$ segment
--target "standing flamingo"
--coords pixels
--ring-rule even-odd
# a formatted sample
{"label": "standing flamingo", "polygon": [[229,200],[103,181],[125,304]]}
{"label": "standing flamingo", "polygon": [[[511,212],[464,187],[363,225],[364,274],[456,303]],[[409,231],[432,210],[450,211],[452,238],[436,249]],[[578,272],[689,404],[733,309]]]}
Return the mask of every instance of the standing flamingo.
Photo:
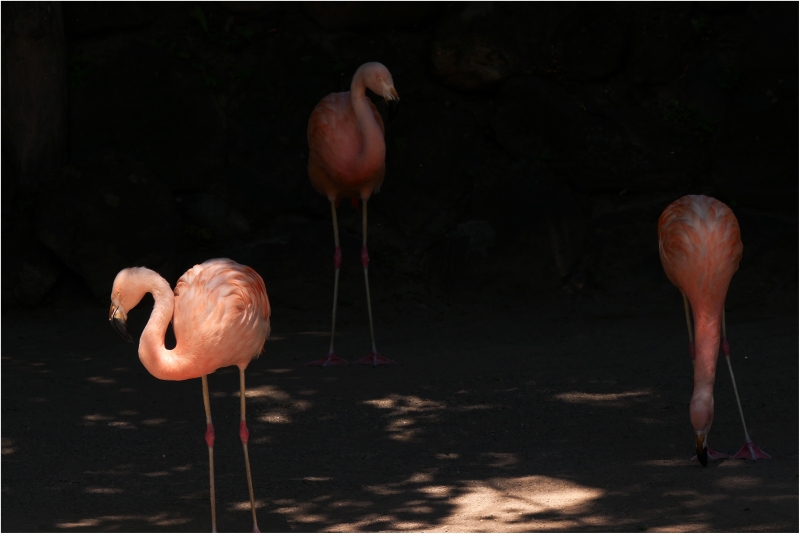
{"label": "standing flamingo", "polygon": [[365,94],[366,87],[382,97],[388,102],[400,101],[389,70],[379,62],[369,62],[358,68],[352,80],[350,91],[331,94],[322,99],[312,112],[308,123],[307,136],[310,150],[308,168],[310,180],[316,190],[327,197],[331,204],[335,245],[334,265],[335,271],[331,341],[328,356],[305,364],[321,366],[348,364],[334,353],[334,344],[338,287],[341,257],[336,209],[340,198],[351,198],[354,205],[360,197],[363,204],[363,243],[361,257],[365,280],[372,346],[370,355],[354,363],[370,365],[393,364],[397,362],[379,355],[376,349],[368,279],[367,224],[367,202],[373,192],[378,192],[385,175],[385,157],[384,124],[375,106]]}
{"label": "standing flamingo", "polygon": [[[245,370],[251,360],[263,351],[265,341],[270,331],[270,306],[263,280],[254,270],[228,259],[211,259],[187,271],[179,280],[173,293],[167,281],[155,272],[143,267],[128,268],[119,272],[113,284],[109,320],[116,331],[129,342],[133,341],[126,327],[127,312],[138,304],[146,293],[152,293],[155,301],[153,311],[140,339],[139,356],[146,369],[155,377],[162,380],[184,380],[201,377],[207,425],[205,437],[209,454],[212,531],[216,532],[215,498],[213,456],[214,430],[211,417],[207,375],[222,367],[234,365],[239,366],[241,411],[240,438],[243,446],[254,526],[253,531],[258,532],[247,442],[249,437],[245,416]],[[171,351],[165,348],[165,333],[171,320],[177,344]]]}
{"label": "standing flamingo", "polygon": [[[700,195],[689,195],[681,198],[669,205],[659,218],[658,227],[660,257],[667,277],[682,292],[690,342],[690,353],[694,368],[694,390],[690,405],[690,419],[696,435],[697,458],[704,467],[710,456],[711,460],[729,457],[707,447],[707,440],[714,414],[713,388],[720,343],[720,321],[722,336],[722,349],[728,365],[745,434],[745,444],[733,458],[771,458],[753,443],[748,434],[730,360],[730,348],[726,336],[724,302],[731,279],[738,268],[742,253],[742,246],[738,222],[732,211],[724,204],[716,199]],[[690,306],[694,321],[693,333]]]}

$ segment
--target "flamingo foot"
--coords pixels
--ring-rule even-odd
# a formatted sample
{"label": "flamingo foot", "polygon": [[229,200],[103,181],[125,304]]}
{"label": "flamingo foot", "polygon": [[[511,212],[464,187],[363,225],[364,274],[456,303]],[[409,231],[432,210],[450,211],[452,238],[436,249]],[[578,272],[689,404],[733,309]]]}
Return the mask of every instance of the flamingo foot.
{"label": "flamingo foot", "polygon": [[398,364],[396,361],[383,357],[373,350],[371,351],[369,356],[365,357],[354,362],[354,364],[369,365],[376,367],[379,365]]}
{"label": "flamingo foot", "polygon": [[747,441],[743,447],[732,457],[736,459],[749,459],[753,461],[760,459],[771,459],[771,456],[762,450],[751,441]]}
{"label": "flamingo foot", "polygon": [[259,530],[257,525],[254,525],[253,530],[252,532],[255,533],[260,533],[261,531]]}
{"label": "flamingo foot", "polygon": [[349,362],[336,356],[334,352],[330,351],[328,355],[324,358],[306,363],[305,366],[318,366],[325,367],[335,365],[348,365]]}
{"label": "flamingo foot", "polygon": [[[727,454],[716,451],[710,448],[707,448],[707,456],[708,460],[714,460],[727,459],[732,457]],[[690,459],[693,460],[698,460],[697,454]]]}

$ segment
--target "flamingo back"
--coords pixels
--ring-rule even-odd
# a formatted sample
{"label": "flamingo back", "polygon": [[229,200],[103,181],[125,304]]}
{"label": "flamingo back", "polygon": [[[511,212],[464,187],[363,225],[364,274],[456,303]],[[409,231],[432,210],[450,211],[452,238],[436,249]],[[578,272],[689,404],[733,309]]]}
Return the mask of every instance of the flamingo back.
{"label": "flamingo back", "polygon": [[[366,183],[378,183],[373,189],[377,190],[385,174],[384,150],[365,165],[359,158],[363,148],[362,134],[352,107],[349,91],[329,95],[322,99],[312,112],[308,122],[307,135],[309,146],[309,178],[317,191],[329,197],[333,194],[335,198],[358,196]],[[385,129],[383,121],[377,109],[370,99],[366,99],[370,107],[374,119],[380,128],[382,142]]]}
{"label": "flamingo back", "polygon": [[728,206],[713,198],[701,195],[688,195],[677,200],[666,208],[659,219],[658,226],[660,256],[666,275],[689,299],[695,311],[707,306],[709,310],[717,309],[723,305],[731,278],[738,268],[742,253],[742,246],[738,221]]}
{"label": "flamingo back", "polygon": [[243,368],[263,351],[264,343],[269,334],[270,328],[269,320],[271,313],[269,302],[263,280],[253,269],[228,259],[213,259],[193,267],[180,278],[174,290],[175,300],[173,326],[177,342],[176,351],[184,355],[204,354],[204,363],[197,362],[210,372],[224,366],[237,365]]}

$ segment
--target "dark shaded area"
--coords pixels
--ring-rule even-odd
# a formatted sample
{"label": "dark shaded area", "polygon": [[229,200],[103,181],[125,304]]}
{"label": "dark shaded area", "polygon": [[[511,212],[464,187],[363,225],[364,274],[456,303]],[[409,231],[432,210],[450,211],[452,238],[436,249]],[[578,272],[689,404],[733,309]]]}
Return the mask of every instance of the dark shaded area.
{"label": "dark shaded area", "polygon": [[[4,254],[3,305],[39,305],[66,271],[79,275],[99,300],[118,270],[136,263],[152,267],[173,281],[195,262],[224,253],[259,268],[270,287],[312,284],[292,300],[314,299],[329,275],[330,235],[308,231],[330,217],[325,200],[313,191],[307,179],[305,126],[312,107],[327,93],[347,89],[354,70],[365,61],[378,60],[390,67],[402,97],[402,109],[387,129],[387,180],[371,205],[371,250],[378,273],[375,287],[437,300],[478,285],[503,293],[553,292],[580,279],[598,281],[608,275],[588,259],[598,207],[625,196],[661,207],[684,193],[708,193],[738,208],[797,214],[797,6],[789,3],[550,4],[305,3],[70,3],[12,3],[4,7],[3,178]],[[342,207],[344,232],[360,233],[360,219]],[[122,224],[130,240],[102,228]],[[313,261],[303,247],[326,253]]]}
{"label": "dark shaded area", "polygon": [[[797,530],[798,4],[794,3],[288,3],[2,2],[2,70],[3,530],[203,530],[209,525],[200,384],[155,381],[105,322],[109,288],[120,268],[145,264],[173,282],[193,264],[221,255],[255,267],[265,280],[273,311],[273,339],[250,370],[254,476],[263,530]],[[354,70],[368,60],[388,66],[402,100],[398,114],[387,122],[387,176],[380,194],[370,199],[370,277],[379,349],[405,365],[390,369],[305,370],[300,364],[323,355],[330,318],[333,246],[329,206],[307,181],[306,123],[315,104],[329,92],[347,90]],[[666,204],[690,192],[713,195],[731,206],[740,222],[745,254],[726,303],[736,368],[753,437],[776,461],[715,463],[705,470],[685,459],[693,450],[687,414],[691,385],[680,296],[660,270],[655,225]],[[220,529],[248,528],[247,494],[237,435],[236,373],[224,369],[210,379],[218,428],[217,469]],[[360,264],[361,214],[344,202],[339,211],[343,256],[340,296],[341,356],[352,360],[367,354],[365,297]],[[740,445],[740,427],[726,370],[719,369],[712,447],[732,452]],[[152,305],[147,299],[132,315],[131,332],[139,335]],[[476,512],[494,501],[498,512]]]}

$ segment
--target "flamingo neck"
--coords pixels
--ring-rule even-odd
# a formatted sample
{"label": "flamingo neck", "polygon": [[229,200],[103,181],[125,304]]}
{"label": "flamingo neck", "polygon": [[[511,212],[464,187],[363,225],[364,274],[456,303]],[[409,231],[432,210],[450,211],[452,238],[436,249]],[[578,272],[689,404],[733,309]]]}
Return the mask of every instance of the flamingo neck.
{"label": "flamingo neck", "polygon": [[140,338],[139,355],[141,361],[150,374],[159,379],[166,380],[181,380],[187,378],[184,367],[189,363],[178,354],[178,347],[172,350],[165,349],[165,334],[173,315],[174,303],[174,294],[167,281],[153,271],[143,271],[142,278],[139,282],[142,295],[149,292],[154,296],[155,304],[147,324]]}
{"label": "flamingo neck", "polygon": [[385,155],[385,144],[382,131],[375,118],[367,96],[365,95],[366,87],[363,72],[360,68],[355,74],[351,83],[350,94],[351,105],[361,134],[361,150],[359,156],[360,164],[364,165],[370,162],[383,162]]}
{"label": "flamingo neck", "polygon": [[720,324],[721,310],[700,310],[694,315],[696,356],[694,363],[694,389],[690,407],[690,414],[694,430],[708,432],[713,418],[714,407],[713,396],[713,390],[720,343]]}

